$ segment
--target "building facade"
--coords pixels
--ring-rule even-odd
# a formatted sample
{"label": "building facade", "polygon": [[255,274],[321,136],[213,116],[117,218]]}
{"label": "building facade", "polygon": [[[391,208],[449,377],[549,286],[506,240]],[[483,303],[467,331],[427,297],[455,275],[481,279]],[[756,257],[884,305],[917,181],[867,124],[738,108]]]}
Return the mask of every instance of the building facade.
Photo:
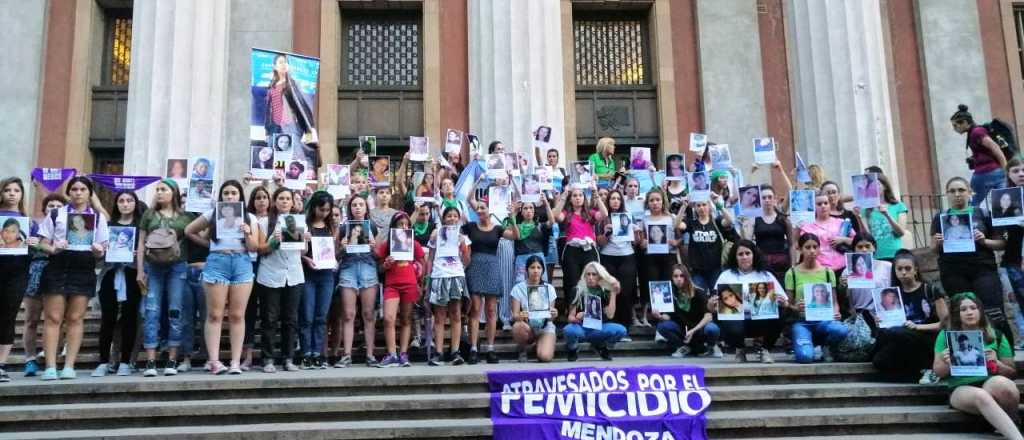
{"label": "building facade", "polygon": [[[998,116],[1019,130],[1024,127],[1024,81],[1021,67],[1024,3],[1005,0],[127,0],[0,0],[0,24],[7,34],[0,43],[13,70],[0,94],[0,127],[6,138],[0,175],[27,175],[32,166],[65,166],[96,172],[157,175],[167,158],[205,154],[223,162],[228,176],[242,176],[248,168],[249,50],[255,47],[314,56],[322,60],[315,113],[324,161],[350,160],[359,135],[376,135],[382,151],[400,156],[410,136],[427,135],[436,151],[447,127],[476,133],[484,143],[497,139],[518,148],[527,148],[533,128],[547,124],[568,159],[588,155],[600,137],[614,136],[622,154],[631,146],[653,147],[659,164],[666,153],[686,152],[689,132],[707,133],[713,142],[731,144],[735,161],[752,164],[751,138],[775,136],[786,168],[793,167],[795,151],[807,162],[822,164],[830,178],[844,182],[868,165],[880,165],[906,194],[933,194],[948,177],[968,175],[963,137],[953,132],[947,120],[961,102],[981,121]],[[747,175],[747,181],[766,181],[766,172]]]}

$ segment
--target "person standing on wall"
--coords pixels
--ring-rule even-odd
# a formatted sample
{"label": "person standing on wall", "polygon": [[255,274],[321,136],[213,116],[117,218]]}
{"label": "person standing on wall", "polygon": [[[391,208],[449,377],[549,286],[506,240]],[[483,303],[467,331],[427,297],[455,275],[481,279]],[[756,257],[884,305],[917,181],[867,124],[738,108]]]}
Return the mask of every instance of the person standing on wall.
{"label": "person standing on wall", "polygon": [[971,206],[977,206],[986,199],[990,190],[1001,188],[1005,185],[1006,181],[1005,169],[1007,160],[998,144],[994,141],[985,127],[976,124],[966,105],[961,104],[951,118],[953,129],[959,134],[967,134],[967,148],[972,155],[967,159],[968,167],[972,169],[970,184],[973,194],[971,201]]}

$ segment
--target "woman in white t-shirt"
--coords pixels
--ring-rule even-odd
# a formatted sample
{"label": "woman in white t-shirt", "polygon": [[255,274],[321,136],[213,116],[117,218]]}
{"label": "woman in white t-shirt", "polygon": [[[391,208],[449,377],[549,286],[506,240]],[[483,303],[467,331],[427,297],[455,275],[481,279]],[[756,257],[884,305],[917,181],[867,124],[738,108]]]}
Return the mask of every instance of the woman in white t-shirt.
{"label": "woman in white t-shirt", "polygon": [[[470,297],[465,275],[465,268],[470,262],[469,239],[460,232],[459,224],[462,217],[458,209],[452,207],[444,208],[442,216],[442,226],[434,230],[428,245],[430,251],[424,272],[430,274],[430,282],[428,298],[433,314],[434,351],[429,354],[428,365],[433,366],[443,365],[441,354],[443,349],[445,322],[449,318],[451,322],[451,365],[461,365],[465,362],[458,352],[462,328],[461,311],[462,301]],[[451,253],[452,246],[457,250]]]}
{"label": "woman in white t-shirt", "polygon": [[[770,271],[757,246],[750,240],[740,239],[733,247],[715,285],[728,284],[742,284],[749,288],[763,289],[765,283],[771,287],[777,305],[776,312],[780,311],[788,305],[788,297],[783,287]],[[776,319],[741,320],[737,321],[721,320],[717,323],[721,330],[723,340],[729,345],[736,347],[736,361],[746,362],[747,349],[744,345],[744,337],[753,337],[755,341],[753,352],[759,355],[761,363],[774,363],[770,352],[782,330],[782,320]],[[709,299],[709,310],[716,310],[717,298]]]}

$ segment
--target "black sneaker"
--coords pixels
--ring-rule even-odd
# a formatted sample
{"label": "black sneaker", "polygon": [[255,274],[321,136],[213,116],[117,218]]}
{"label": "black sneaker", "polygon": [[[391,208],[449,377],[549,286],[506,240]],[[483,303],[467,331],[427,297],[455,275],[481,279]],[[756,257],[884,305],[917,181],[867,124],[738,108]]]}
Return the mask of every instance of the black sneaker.
{"label": "black sneaker", "polygon": [[308,370],[313,368],[312,360],[307,356],[303,356],[301,360],[300,367],[301,370]]}
{"label": "black sneaker", "polygon": [[471,365],[475,365],[478,364],[479,360],[479,356],[478,351],[474,350],[471,350],[468,358],[467,363]]}
{"label": "black sneaker", "polygon": [[4,383],[12,381],[10,377],[4,369],[0,369],[0,383]]}
{"label": "black sneaker", "polygon": [[465,362],[461,355],[456,352],[452,357],[451,360],[450,364],[456,366],[464,364]]}
{"label": "black sneaker", "polygon": [[314,355],[311,362],[313,370],[314,369],[321,369],[325,368],[323,363],[323,359],[318,355]]}
{"label": "black sneaker", "polygon": [[611,352],[607,346],[601,346],[595,348],[595,350],[602,360],[608,361],[612,360]]}
{"label": "black sneaker", "polygon": [[578,348],[576,349],[572,349],[568,350],[567,357],[567,361],[572,362],[573,362],[577,361],[579,352]]}
{"label": "black sneaker", "polygon": [[485,355],[486,361],[489,364],[495,364],[499,363],[499,361],[498,357],[495,352],[496,351],[490,350],[492,351],[488,351]]}
{"label": "black sneaker", "polygon": [[435,353],[433,356],[431,356],[428,362],[428,366],[440,366],[444,365],[444,362],[443,362],[440,354]]}

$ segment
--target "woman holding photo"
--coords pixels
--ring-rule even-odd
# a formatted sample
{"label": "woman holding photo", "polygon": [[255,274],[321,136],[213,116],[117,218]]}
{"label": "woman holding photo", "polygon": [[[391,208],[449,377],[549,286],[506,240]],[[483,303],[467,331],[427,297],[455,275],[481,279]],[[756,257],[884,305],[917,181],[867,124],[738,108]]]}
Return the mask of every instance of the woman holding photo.
{"label": "woman holding photo", "polygon": [[[476,222],[465,223],[462,227],[462,232],[470,240],[473,257],[465,271],[472,302],[470,309],[469,324],[469,334],[470,352],[467,361],[470,365],[478,363],[479,357],[477,345],[481,312],[486,315],[486,325],[485,332],[487,343],[485,354],[487,363],[497,363],[498,359],[493,347],[497,328],[497,301],[503,294],[499,254],[499,242],[501,238],[510,239],[514,238],[514,232],[496,224],[489,210],[488,203],[477,201],[475,190],[471,192],[470,203],[478,218]],[[481,180],[487,176],[481,175]]]}
{"label": "woman holding photo", "polygon": [[598,140],[595,153],[588,157],[593,177],[597,182],[597,186],[603,188],[610,187],[616,175],[616,169],[614,156],[615,150],[615,140],[609,137],[604,137]]}
{"label": "woman holding photo", "polygon": [[[783,203],[783,208],[779,208],[780,199],[777,195],[773,186],[764,183],[760,189],[762,215],[754,219],[753,236],[769,270],[777,279],[782,277],[791,265],[791,244],[792,226],[784,212],[788,203]],[[789,188],[788,180],[786,181]]]}
{"label": "woman holding photo", "polygon": [[[714,283],[722,269],[722,255],[725,240],[734,242],[739,238],[733,226],[732,215],[724,206],[721,201],[721,197],[716,194],[712,194],[712,202],[703,201],[692,203],[694,216],[691,220],[681,216],[678,222],[677,231],[688,233],[690,237],[690,241],[686,249],[687,259],[693,272],[693,278],[696,285],[707,290],[714,288]],[[715,218],[711,216],[711,203],[719,213]]]}
{"label": "woman holding photo", "polygon": [[[81,344],[83,333],[83,319],[89,300],[95,293],[96,276],[95,269],[97,260],[103,258],[108,237],[107,217],[93,205],[94,186],[91,180],[82,176],[75,176],[68,181],[65,192],[70,202],[55,215],[47,216],[40,226],[40,248],[50,256],[50,262],[42,273],[39,290],[42,294],[45,320],[44,335],[44,350],[46,358],[46,367],[41,380],[58,380],[57,358],[62,327],[66,327],[66,350],[63,367],[58,376],[63,379],[73,379],[77,376],[74,367]],[[95,219],[95,233],[89,251],[68,251],[68,214],[92,214]],[[20,181],[4,181],[0,190],[11,191],[12,185],[21,189]],[[21,202],[14,204],[7,200],[4,210],[13,211],[12,206],[19,206],[17,212],[23,212]],[[11,195],[3,198],[9,200],[15,197]]]}
{"label": "woman holding photo", "polygon": [[[167,330],[168,359],[164,369],[164,376],[173,376],[178,374],[178,350],[185,339],[184,327],[192,327],[183,321],[190,318],[185,312],[192,309],[185,306],[185,293],[188,268],[183,247],[186,228],[194,217],[184,211],[176,182],[170,178],[159,181],[154,189],[153,203],[139,222],[138,239],[144,251],[136,254],[135,264],[139,269],[136,279],[141,288],[147,292],[142,299],[142,347],[145,351],[146,363],[141,375],[149,379],[158,376],[157,363],[157,349],[160,345],[161,328],[164,304],[167,304]],[[166,240],[170,235],[174,240],[176,249],[168,250]],[[191,347],[185,347],[185,357],[191,355]],[[171,253],[173,257],[161,255]]]}
{"label": "woman holding photo", "polygon": [[[825,195],[829,203],[828,215],[841,221],[846,221],[850,224],[848,228],[844,226],[844,229],[853,229],[849,237],[866,230],[858,211],[845,209],[845,204],[854,200],[851,196],[842,194],[840,187],[837,183],[830,181],[825,181],[820,187],[819,193]],[[845,243],[841,241],[827,246],[835,249],[839,253],[849,252],[852,247],[849,243]],[[823,236],[821,240],[826,240]]]}
{"label": "woman holding photo", "polygon": [[940,380],[932,370],[933,354],[936,334],[949,319],[949,311],[945,295],[936,285],[926,282],[921,278],[917,259],[910,251],[902,250],[897,253],[892,262],[892,276],[901,290],[904,308],[907,319],[903,326],[880,329],[876,335],[875,353],[871,363],[888,378],[897,381],[911,381],[920,377],[918,383],[926,385],[936,383]]}
{"label": "woman holding photo", "polygon": [[671,274],[671,287],[673,295],[673,311],[669,313],[652,312],[652,317],[657,323],[657,332],[665,338],[672,352],[671,357],[680,358],[692,353],[698,355],[709,353],[721,355],[721,350],[718,346],[720,331],[718,326],[712,320],[713,315],[708,306],[708,297],[705,291],[695,286],[685,265],[673,264]]}
{"label": "woman holding photo", "polygon": [[[947,385],[951,391],[949,401],[951,407],[969,414],[979,414],[1001,434],[1010,439],[1024,439],[1018,427],[1020,423],[1019,411],[1020,393],[1014,381],[1016,374],[1013,349],[1005,334],[989,325],[982,302],[972,292],[963,292],[952,297],[949,326],[939,331],[934,346],[934,359],[932,369],[938,377],[947,379]],[[951,355],[946,336],[947,329],[951,331],[982,331],[986,358],[989,376],[951,376]]]}
{"label": "woman holding photo", "polygon": [[[640,237],[637,229],[631,224],[624,227],[622,231],[633,239],[629,242],[614,240],[612,221],[616,218],[613,214],[626,214],[623,195],[619,190],[614,189],[609,192],[606,204],[610,216],[599,224],[598,230],[603,232],[596,236],[596,242],[600,249],[600,258],[610,275],[620,280],[620,293],[617,297],[616,313],[612,320],[628,328],[634,322],[638,322],[634,305],[637,301],[637,261],[634,249],[634,243],[638,242]],[[621,219],[629,217],[617,216]]]}
{"label": "woman holding photo", "polygon": [[[289,238],[305,238],[303,237],[285,237],[288,226],[287,221],[295,217],[285,216],[291,213],[293,206],[293,193],[290,189],[282,187],[276,190],[272,197],[274,202],[270,209],[268,220],[267,239],[260,243],[258,252],[261,256],[254,289],[260,297],[261,313],[261,347],[264,373],[276,373],[275,360],[279,361],[285,371],[298,371],[299,367],[294,364],[292,357],[298,332],[298,308],[302,297],[305,280],[300,250],[289,250],[281,249],[281,244]],[[277,340],[279,326],[281,353],[275,354],[275,347]]]}
{"label": "woman holding photo", "polygon": [[[324,351],[326,335],[326,321],[336,284],[334,268],[319,269],[315,265],[311,246],[302,256],[304,277],[305,281],[300,302],[301,308],[298,321],[300,346],[302,355],[301,367],[324,369],[328,367]],[[305,217],[308,234],[312,237],[328,237],[336,241],[338,234],[338,226],[332,214],[335,205],[333,197],[325,191],[316,191],[306,205]],[[335,261],[337,252],[327,251],[326,259]]]}
{"label": "woman holding photo", "polygon": [[[517,345],[519,362],[524,363],[528,360],[527,348],[531,343],[535,344],[537,360],[543,363],[551,361],[554,356],[556,340],[556,329],[553,321],[557,316],[558,312],[555,306],[557,295],[554,286],[544,281],[542,277],[545,270],[544,258],[534,255],[527,257],[526,268],[527,273],[524,280],[515,285],[512,291],[512,311],[515,322],[512,333]],[[543,319],[531,319],[530,314],[534,309],[535,301],[545,305],[549,315]]]}
{"label": "woman holding photo", "polygon": [[[467,286],[464,268],[470,263],[471,253],[467,237],[460,232],[459,226],[462,216],[456,208],[446,207],[442,215],[442,226],[434,231],[429,244],[430,252],[424,272],[430,274],[429,294],[428,301],[433,314],[434,351],[428,354],[428,366],[443,366],[444,359],[440,356],[443,351],[446,319],[450,323],[449,327],[451,334],[449,340],[451,344],[448,360],[452,366],[462,365],[465,361],[459,353],[462,328],[462,301],[470,298],[469,290]],[[453,240],[457,240],[458,256],[439,256],[439,249]]]}
{"label": "woman holding photo", "polygon": [[[869,272],[873,283],[873,288],[848,288],[848,280],[850,275],[855,269],[844,271],[839,280],[840,286],[845,288],[845,293],[848,300],[848,305],[844,302],[841,307],[849,307],[848,311],[861,314],[864,320],[870,328],[873,336],[879,331],[877,320],[873,306],[873,292],[875,288],[891,287],[893,281],[891,277],[892,269],[892,264],[886,260],[874,259],[870,271],[861,268],[861,272]],[[854,252],[865,254],[874,254],[877,248],[875,239],[871,234],[863,233],[855,236],[853,240]],[[863,256],[858,256],[858,261],[864,261]]]}
{"label": "woman holding photo", "polygon": [[846,265],[844,253],[852,248],[852,238],[858,229],[850,230],[844,227],[844,220],[829,214],[832,204],[830,195],[821,190],[815,197],[815,218],[813,222],[806,222],[799,227],[799,234],[813,234],[820,242],[822,246],[816,257],[819,264],[835,272],[842,271]]}
{"label": "woman holding photo", "polygon": [[[40,238],[38,234],[41,223],[48,217],[56,218],[57,213],[66,205],[67,200],[63,194],[55,192],[46,195],[42,201],[41,217],[31,219],[31,236],[27,241],[30,259],[27,285],[22,305],[25,311],[24,316],[24,325],[22,333],[22,339],[25,357],[24,373],[26,377],[36,376],[39,369],[39,364],[36,358],[38,328],[42,318],[43,305],[39,290],[40,281],[42,273],[49,262],[48,256],[39,245]],[[18,310],[14,308],[5,310]],[[12,200],[15,194],[11,194]]]}
{"label": "woman holding photo", "polygon": [[[100,284],[98,291],[101,313],[101,321],[99,343],[100,364],[92,373],[91,377],[102,377],[108,374],[119,373],[131,374],[131,356],[136,340],[137,331],[120,331],[120,364],[114,365],[109,363],[115,328],[138,329],[139,305],[141,300],[140,283],[130,281],[137,278],[137,250],[142,242],[137,240],[133,249],[135,259],[133,263],[113,263],[105,262],[99,276]],[[115,195],[115,218],[108,223],[108,227],[115,226],[138,228],[146,208],[133,191],[121,191]]]}
{"label": "woman holding photo", "polygon": [[[217,236],[215,212],[210,211],[194,219],[184,230],[190,240],[201,246],[208,246],[210,251],[203,269],[202,277],[206,293],[207,316],[204,333],[208,357],[208,370],[213,374],[241,374],[241,357],[245,333],[245,311],[251,291],[254,276],[252,262],[247,252],[256,251],[264,240],[263,233],[253,215],[247,213],[241,238],[220,240]],[[228,180],[222,184],[218,193],[218,202],[245,202],[242,184],[235,180]],[[231,349],[230,369],[219,362],[222,323],[227,308]]]}
{"label": "woman holding photo", "polygon": [[[664,193],[659,189],[653,189],[647,193],[644,207],[648,214],[644,221],[644,225],[666,225],[665,229],[672,228],[673,234],[666,233],[667,237],[657,237],[659,228],[652,228],[653,236],[649,236],[641,229],[638,247],[645,253],[644,262],[647,281],[665,281],[670,280],[673,266],[679,262],[678,251],[681,242],[680,238],[685,227],[683,216],[672,216],[667,211],[668,206]],[[642,307],[638,315],[643,317],[642,324],[649,326],[646,318],[649,313],[650,303],[650,294],[648,284],[643,284],[641,288],[640,303]],[[663,244],[667,242],[669,252],[662,254],[648,252],[649,244]],[[668,239],[668,234],[674,238]]]}
{"label": "woman holding photo", "polygon": [[[1024,334],[1024,270],[1022,270],[1022,242],[1024,242],[1024,226],[1014,225],[1000,228],[1005,231],[1006,241],[1006,247],[1001,259],[1001,265],[1004,269],[1014,294],[1018,308],[1014,314],[1018,334]],[[1008,187],[1024,186],[1024,159],[1017,157],[1008,160],[1007,169]],[[1024,342],[1019,340],[1015,348],[1024,348]]]}
{"label": "woman holding photo", "polygon": [[[615,316],[616,298],[620,291],[620,284],[618,280],[611,276],[599,262],[590,262],[585,265],[582,275],[575,288],[575,294],[568,311],[568,323],[563,330],[568,352],[567,359],[571,363],[577,360],[579,350],[578,345],[580,340],[588,341],[603,360],[612,360],[610,348],[627,334],[626,328],[619,324],[608,321]],[[584,317],[584,299],[588,296],[595,296],[600,299],[602,310],[602,326],[600,330],[583,327]]]}
{"label": "woman holding photo", "polygon": [[[945,185],[947,199],[950,208],[936,213],[933,218],[931,227],[932,241],[932,251],[937,253],[941,284],[946,292],[951,295],[962,292],[975,292],[986,306],[985,312],[988,322],[1006,336],[1013,344],[1013,336],[1005,314],[1002,285],[997,271],[995,251],[1006,250],[1006,242],[1000,233],[992,227],[991,218],[987,210],[979,207],[970,207],[971,189],[966,179],[959,177],[952,177]],[[969,215],[973,219],[974,229],[968,231],[974,236],[975,252],[944,252],[943,247],[943,232],[939,224],[942,214],[959,214],[965,216]],[[1011,252],[1003,252],[1004,256]]]}
{"label": "woman holding photo", "polygon": [[[372,249],[376,244],[377,229],[369,218],[366,199],[357,195],[349,197],[347,209],[348,222],[362,222],[369,225],[370,231],[362,231],[360,226],[350,226],[339,242],[341,257],[339,271],[339,286],[342,292],[343,309],[343,342],[344,354],[335,364],[335,368],[344,368],[352,365],[352,349],[355,332],[354,326],[358,299],[360,313],[363,321],[366,346],[366,366],[374,367],[379,364],[373,354],[375,343],[375,305],[378,293],[379,278],[376,260],[371,252],[359,253],[349,253],[346,249],[347,245],[368,244]],[[368,232],[369,242],[364,244],[362,239]],[[357,228],[359,235],[352,234]]]}
{"label": "woman holding photo", "polygon": [[[588,202],[583,189],[574,188],[563,193],[553,210],[552,214],[559,226],[559,230],[565,232],[566,245],[562,254],[563,284],[571,287],[579,283],[584,266],[599,259],[596,247],[596,239],[595,228],[597,224],[607,218],[607,210],[601,198],[594,198]],[[591,189],[596,192],[596,187],[592,184]]]}
{"label": "woman holding photo", "polygon": [[[388,355],[377,365],[382,368],[411,366],[408,354],[408,348],[410,344],[413,306],[420,298],[418,271],[423,265],[425,254],[418,241],[408,240],[405,246],[412,255],[412,261],[396,261],[392,255],[392,250],[402,246],[397,240],[393,243],[390,236],[375,247],[374,252],[385,275],[383,294],[383,313],[384,335]],[[411,228],[411,222],[407,214],[398,211],[389,223],[395,237]],[[396,338],[396,332],[400,332],[400,339]]]}
{"label": "woman holding photo", "polygon": [[[788,308],[799,316],[799,320],[792,325],[789,338],[793,341],[794,356],[797,363],[810,363],[819,359],[828,362],[832,362],[831,347],[844,340],[849,332],[848,328],[838,321],[841,317],[839,306],[835,298],[836,275],[830,268],[820,263],[819,258],[821,242],[816,235],[809,233],[802,233],[797,242],[800,255],[799,263],[789,270],[784,277],[785,291],[791,300]],[[834,321],[807,321],[805,317],[805,308],[813,306],[812,298],[804,298],[805,285],[826,284],[832,285],[833,291],[831,301]]]}
{"label": "woman holding photo", "polygon": [[902,238],[907,232],[905,225],[908,210],[904,204],[900,202],[889,180],[882,172],[881,168],[873,166],[864,170],[869,173],[877,173],[882,188],[880,204],[877,208],[866,208],[861,211],[861,218],[868,230],[875,238],[878,244],[874,259],[891,260],[895,254],[902,246]]}
{"label": "woman holding photo", "polygon": [[[4,281],[0,293],[0,382],[7,382],[11,380],[6,371],[6,363],[14,342],[15,330],[17,315],[29,281],[29,274],[30,256],[26,255],[0,255],[0,275]],[[0,216],[27,217],[24,199],[24,186],[20,178],[10,177],[0,181]],[[25,353],[31,355],[36,353]]]}
{"label": "woman holding photo", "polygon": [[[767,265],[758,246],[749,240],[739,239],[731,250],[721,273],[715,281],[715,285],[747,284],[749,289],[754,290],[754,286],[762,286],[766,292],[769,285],[774,294],[770,301],[777,304],[776,311],[780,312],[789,305],[789,300],[780,284]],[[751,354],[756,354],[762,363],[774,363],[770,350],[779,337],[783,328],[783,321],[779,319],[761,319],[757,320],[717,320],[726,345],[736,348],[736,362],[747,362],[748,351],[744,342],[746,337],[754,338],[754,346]],[[709,310],[716,310],[717,299],[713,297],[709,300]],[[722,357],[721,350],[716,346],[711,354],[715,357]],[[764,293],[755,290],[751,297],[761,296],[763,301]]]}

